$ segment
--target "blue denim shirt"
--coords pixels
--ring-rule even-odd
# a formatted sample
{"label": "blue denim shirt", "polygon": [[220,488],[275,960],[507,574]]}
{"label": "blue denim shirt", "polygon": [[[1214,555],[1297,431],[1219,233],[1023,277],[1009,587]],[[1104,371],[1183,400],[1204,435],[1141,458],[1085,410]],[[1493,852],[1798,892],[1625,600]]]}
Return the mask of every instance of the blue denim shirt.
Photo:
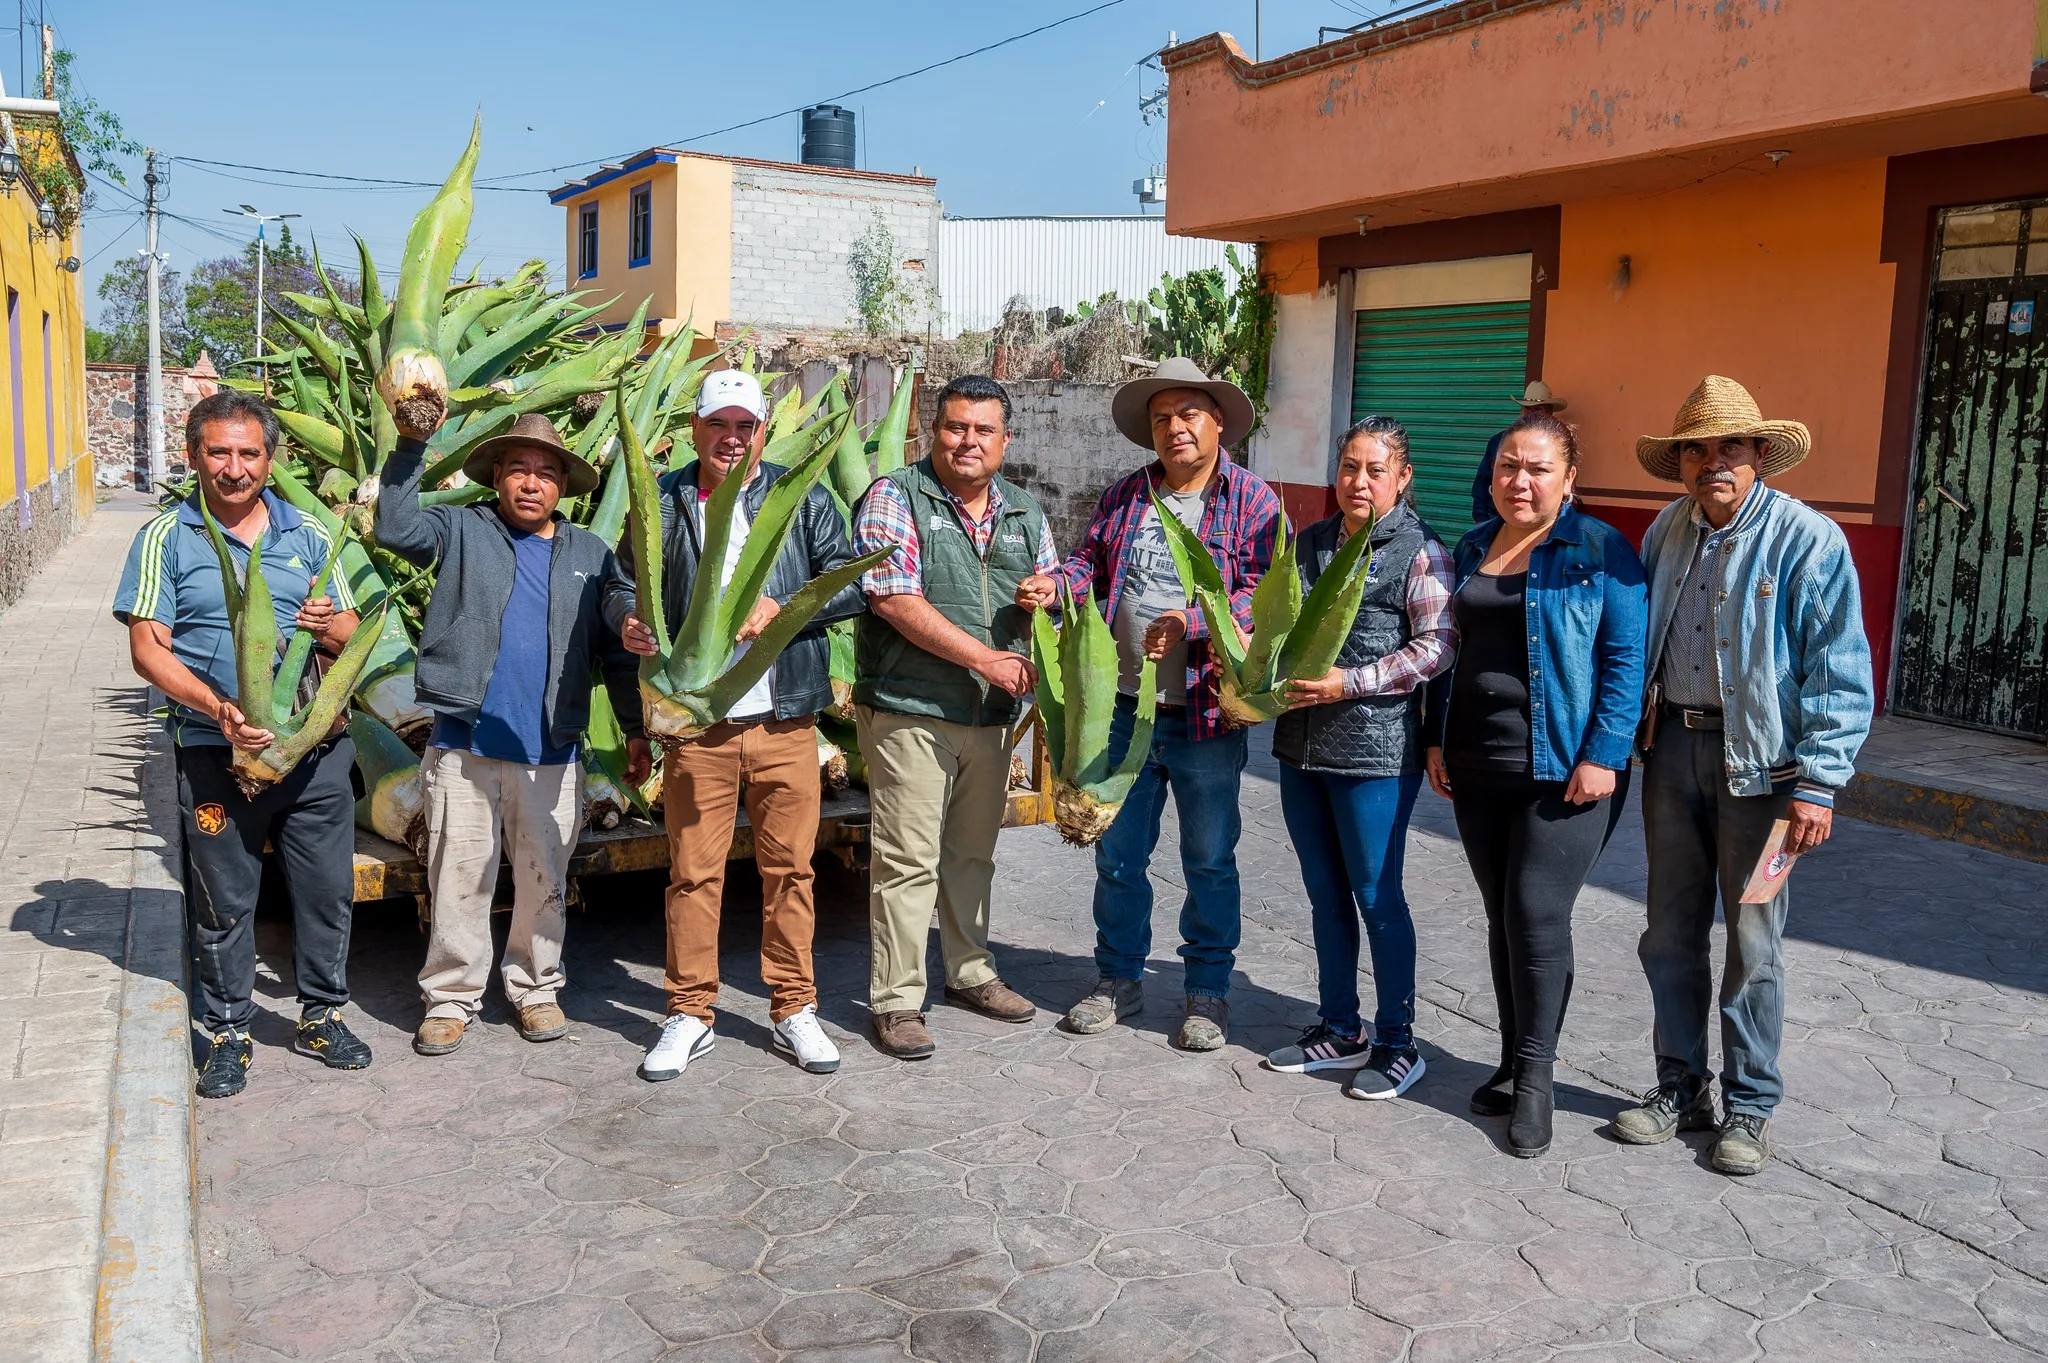
{"label": "blue denim shirt", "polygon": [[[1724,711],[1724,761],[1730,793],[1738,797],[1768,794],[1783,781],[1796,779],[1795,797],[1826,805],[1853,774],[1855,758],[1867,736],[1874,707],[1872,663],[1861,614],[1858,580],[1845,537],[1833,520],[1758,482],[1722,537],[1714,617]],[[1646,534],[1644,557],[1650,581],[1648,676],[1653,678],[1683,582],[1697,548],[1702,528],[1689,495],[1664,508]]]}
{"label": "blue denim shirt", "polygon": [[[1532,778],[1544,781],[1565,781],[1582,761],[1622,771],[1629,763],[1644,696],[1645,569],[1625,536],[1607,524],[1566,505],[1545,542],[1531,553],[1526,592]],[[1454,556],[1456,587],[1460,589],[1476,573],[1503,521],[1496,515],[1479,524],[1459,542]],[[1433,682],[1429,700],[1431,744],[1441,746],[1453,667]]]}

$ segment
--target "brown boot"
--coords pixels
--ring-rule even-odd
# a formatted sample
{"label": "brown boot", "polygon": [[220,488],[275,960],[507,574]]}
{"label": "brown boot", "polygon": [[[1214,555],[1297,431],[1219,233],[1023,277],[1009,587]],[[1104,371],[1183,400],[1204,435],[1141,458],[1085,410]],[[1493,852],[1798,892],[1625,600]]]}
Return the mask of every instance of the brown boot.
{"label": "brown boot", "polygon": [[566,1034],[568,1027],[567,1019],[561,1008],[553,1000],[542,1003],[519,1008],[517,1012],[517,1028],[524,1039],[536,1043],[554,1040]]}
{"label": "brown boot", "polygon": [[464,1039],[466,1022],[461,1018],[427,1017],[416,1031],[414,1050],[424,1056],[445,1055],[457,1049]]}
{"label": "brown boot", "polygon": [[1000,1021],[1015,1023],[1029,1022],[1035,1015],[1035,1006],[998,979],[992,979],[982,984],[966,988],[946,987],[944,996],[951,1002]]}
{"label": "brown boot", "polygon": [[884,1012],[874,1015],[873,1022],[877,1044],[886,1054],[903,1059],[921,1059],[930,1057],[935,1051],[935,1044],[924,1022],[922,1013],[914,1010]]}

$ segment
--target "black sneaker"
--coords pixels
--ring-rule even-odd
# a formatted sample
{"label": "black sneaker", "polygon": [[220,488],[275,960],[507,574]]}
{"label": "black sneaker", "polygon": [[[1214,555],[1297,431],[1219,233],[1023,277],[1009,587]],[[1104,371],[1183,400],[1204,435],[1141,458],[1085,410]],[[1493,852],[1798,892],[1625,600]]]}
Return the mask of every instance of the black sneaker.
{"label": "black sneaker", "polygon": [[223,1098],[236,1095],[246,1087],[248,1070],[252,1059],[252,1045],[247,1033],[226,1030],[212,1037],[209,1054],[200,1071],[196,1086],[197,1095],[203,1098]]}
{"label": "black sneaker", "polygon": [[308,1012],[300,1018],[292,1047],[295,1052],[318,1059],[331,1068],[352,1070],[367,1068],[373,1058],[369,1046],[350,1031],[342,1020],[338,1007],[324,1006]]}
{"label": "black sneaker", "polygon": [[1374,1045],[1365,1064],[1355,1072],[1344,1088],[1348,1097],[1364,1100],[1385,1100],[1400,1097],[1426,1073],[1426,1064],[1414,1046],[1395,1047]]}
{"label": "black sneaker", "polygon": [[1320,1021],[1305,1030],[1297,1042],[1277,1049],[1266,1057],[1264,1063],[1269,1070],[1285,1073],[1303,1073],[1329,1069],[1354,1070],[1366,1065],[1372,1048],[1364,1036],[1348,1036]]}

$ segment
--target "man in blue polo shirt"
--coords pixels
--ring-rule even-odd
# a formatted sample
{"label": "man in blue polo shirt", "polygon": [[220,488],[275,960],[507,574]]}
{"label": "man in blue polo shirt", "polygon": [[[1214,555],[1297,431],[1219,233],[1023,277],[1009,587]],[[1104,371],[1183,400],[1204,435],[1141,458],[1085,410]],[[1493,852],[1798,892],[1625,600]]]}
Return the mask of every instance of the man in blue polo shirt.
{"label": "man in blue polo shirt", "polygon": [[192,406],[186,429],[188,456],[199,486],[190,498],[146,524],[131,546],[113,612],[129,630],[134,670],[168,697],[188,858],[202,1016],[211,1043],[196,1088],[201,1097],[228,1097],[244,1089],[251,1053],[255,959],[252,918],[259,894],[265,844],[274,844],[286,876],[294,918],[294,964],[301,1014],[292,1048],[336,1068],[359,1069],[371,1063],[371,1051],[341,1020],[353,899],[353,746],[344,734],[318,747],[282,780],[250,798],[243,795],[229,767],[233,748],[262,751],[272,734],[251,726],[229,698],[238,692],[234,651],[219,562],[200,509],[201,497],[223,531],[239,572],[246,574],[250,545],[261,542],[263,575],[274,599],[282,649],[295,629],[313,631],[322,652],[337,653],[357,627],[355,604],[338,572],[323,597],[307,595],[332,544],[325,529],[265,489],[278,436],[277,418],[255,397],[227,389]]}

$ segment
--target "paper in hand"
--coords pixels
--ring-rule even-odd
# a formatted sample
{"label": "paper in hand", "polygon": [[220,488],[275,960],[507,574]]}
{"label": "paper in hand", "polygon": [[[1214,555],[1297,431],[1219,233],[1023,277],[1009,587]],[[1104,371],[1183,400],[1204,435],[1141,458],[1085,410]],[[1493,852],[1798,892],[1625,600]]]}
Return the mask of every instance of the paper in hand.
{"label": "paper in hand", "polygon": [[1739,902],[1745,904],[1761,904],[1770,902],[1780,893],[1798,856],[1783,850],[1789,828],[1789,820],[1781,819],[1775,821],[1761,854],[1744,888]]}

